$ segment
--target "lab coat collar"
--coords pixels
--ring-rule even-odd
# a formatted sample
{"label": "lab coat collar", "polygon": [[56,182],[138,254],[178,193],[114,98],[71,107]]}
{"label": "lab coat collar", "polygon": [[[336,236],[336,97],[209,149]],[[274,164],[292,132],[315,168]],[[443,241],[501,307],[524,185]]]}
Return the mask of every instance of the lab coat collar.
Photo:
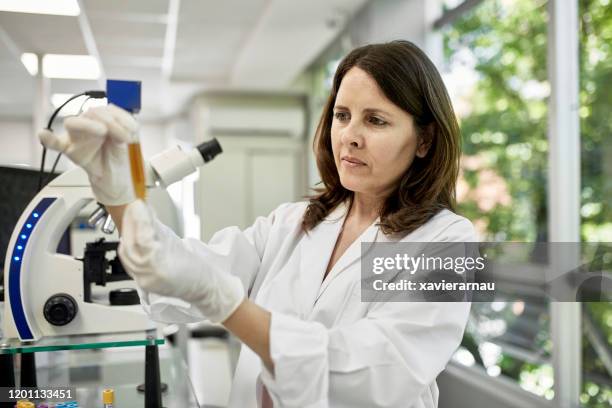
{"label": "lab coat collar", "polygon": [[314,228],[302,236],[303,241],[300,247],[301,252],[300,257],[300,269],[304,278],[300,284],[301,288],[299,292],[300,300],[296,299],[299,308],[299,312],[302,318],[306,318],[312,310],[316,298],[320,288],[324,273],[332,253],[336,241],[344,220],[346,212],[345,206],[341,205],[330,213],[327,217]]}
{"label": "lab coat collar", "polygon": [[378,219],[357,238],[334,265],[323,282],[323,277],[330,260],[332,253],[348,212],[348,207],[346,203],[342,203],[335,208],[324,220],[306,235],[302,246],[301,267],[310,279],[304,283],[302,313],[307,315],[311,312],[315,302],[325,291],[333,281],[335,277],[355,262],[359,261],[361,254],[361,242],[371,243],[376,241],[379,229],[377,225],[380,220]]}
{"label": "lab coat collar", "polygon": [[[362,254],[362,244],[365,243],[363,251],[367,251],[372,247],[373,243],[377,240],[379,231],[378,223],[381,221],[377,218],[349,247],[337,261],[321,285],[317,296],[317,300],[321,297],[336,277],[355,263],[360,261]],[[327,267],[329,261],[329,257],[326,263],[324,269]],[[360,266],[358,268],[360,272]]]}

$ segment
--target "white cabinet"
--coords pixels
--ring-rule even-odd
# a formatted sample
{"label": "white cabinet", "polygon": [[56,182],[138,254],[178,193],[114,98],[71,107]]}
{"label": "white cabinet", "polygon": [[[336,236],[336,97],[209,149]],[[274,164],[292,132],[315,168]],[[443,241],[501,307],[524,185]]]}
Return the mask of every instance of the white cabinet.
{"label": "white cabinet", "polygon": [[216,136],[223,149],[223,153],[201,168],[195,191],[196,211],[201,221],[201,239],[206,242],[217,231],[225,227],[234,225],[244,228],[252,224],[257,216],[266,216],[281,203],[300,200],[306,195],[307,177],[306,155],[307,143],[304,137],[304,105],[302,99],[294,97],[267,97],[260,98],[249,96],[242,98],[233,95],[229,97],[203,97],[195,102],[192,114],[197,144]]}
{"label": "white cabinet", "polygon": [[201,168],[196,190],[196,209],[201,219],[201,238],[206,242],[219,229],[234,225],[244,228],[252,224],[257,216],[266,216],[281,203],[299,200],[306,194],[306,167],[304,157],[304,141],[277,137],[251,137],[221,136],[217,138],[225,151],[208,164]]}

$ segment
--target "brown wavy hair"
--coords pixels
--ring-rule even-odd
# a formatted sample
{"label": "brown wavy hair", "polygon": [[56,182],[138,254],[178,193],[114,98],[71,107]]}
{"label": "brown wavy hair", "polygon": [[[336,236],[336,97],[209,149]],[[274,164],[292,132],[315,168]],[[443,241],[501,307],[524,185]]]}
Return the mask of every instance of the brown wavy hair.
{"label": "brown wavy hair", "polygon": [[352,203],[353,193],[342,186],[332,153],[331,130],[335,101],[343,78],[351,68],[358,67],[370,75],[390,101],[412,116],[419,143],[426,143],[429,148],[424,158],[415,157],[414,161],[401,178],[395,190],[385,199],[380,211],[380,228],[386,234],[408,234],[425,223],[442,209],[455,210],[455,188],[459,170],[460,147],[460,131],[452,105],[441,76],[426,54],[411,42],[398,40],[387,43],[368,45],[354,49],[340,63],[335,74],[330,94],[317,127],[313,147],[317,165],[321,176],[323,186],[315,189],[315,194],[309,197],[309,204],[305,213],[302,226],[305,231],[311,230],[342,202]]}

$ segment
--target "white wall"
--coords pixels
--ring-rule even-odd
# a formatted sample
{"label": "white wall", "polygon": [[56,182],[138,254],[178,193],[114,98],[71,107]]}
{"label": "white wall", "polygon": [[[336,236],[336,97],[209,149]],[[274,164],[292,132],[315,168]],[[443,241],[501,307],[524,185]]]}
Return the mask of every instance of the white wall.
{"label": "white wall", "polygon": [[348,31],[351,41],[355,47],[369,43],[385,42],[400,39],[411,41],[424,50],[438,67],[442,60],[442,38],[431,29],[434,22],[442,13],[441,0],[373,0],[361,10],[349,24]]}
{"label": "white wall", "polygon": [[[32,129],[32,122],[27,119],[0,119],[0,165],[23,165],[39,169],[42,147]],[[141,128],[143,154],[146,158],[165,149],[172,140],[171,135],[167,134],[164,124],[160,123],[145,124]],[[62,158],[59,162],[56,171],[61,172],[73,167],[72,163],[66,158]],[[50,170],[57,154],[53,151],[48,151],[46,161],[46,171]],[[62,126],[58,124],[57,131],[62,132]]]}
{"label": "white wall", "polygon": [[32,126],[30,120],[9,119],[7,120],[0,120],[0,165],[34,165],[38,156],[34,151],[36,147],[33,141],[32,130]]}
{"label": "white wall", "polygon": [[[27,119],[0,119],[0,165],[26,165],[38,168],[40,161],[40,157],[42,148],[34,134],[31,121]],[[141,125],[141,132],[143,155],[148,157],[165,149],[171,141],[173,135],[167,134],[165,124],[161,123],[145,123]],[[70,167],[67,159],[61,159],[58,165],[58,170],[62,171]],[[49,152],[47,159],[47,169],[50,168],[55,157],[55,152]],[[61,131],[61,126],[59,126],[57,131]]]}

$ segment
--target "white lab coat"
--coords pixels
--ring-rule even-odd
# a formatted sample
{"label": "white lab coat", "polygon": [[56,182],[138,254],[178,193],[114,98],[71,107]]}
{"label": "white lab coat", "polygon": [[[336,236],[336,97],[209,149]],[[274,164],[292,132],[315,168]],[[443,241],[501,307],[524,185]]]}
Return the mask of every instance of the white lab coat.
{"label": "white lab coat", "polygon": [[[390,242],[374,223],[343,254],[323,282],[323,277],[346,214],[346,206],[340,206],[307,235],[300,231],[306,203],[282,204],[266,218],[261,217],[248,229],[241,231],[235,227],[226,228],[215,234],[208,244],[198,243],[201,250],[213,263],[226,265],[227,272],[239,276],[253,301],[271,312],[270,351],[275,367],[275,377],[266,370],[258,356],[247,347],[242,347],[233,382],[229,406],[233,408],[261,407],[261,383],[266,386],[276,408],[337,407],[395,407],[432,408],[438,405],[438,390],[435,379],[445,367],[461,340],[470,309],[470,303],[360,302],[360,261],[361,242]],[[476,241],[475,231],[468,220],[444,209],[424,225],[401,240],[411,242],[432,242],[436,241],[463,242]],[[178,322],[193,321],[201,318],[197,310],[189,305],[166,298],[149,298],[146,294],[143,298],[145,308],[156,320]]]}

